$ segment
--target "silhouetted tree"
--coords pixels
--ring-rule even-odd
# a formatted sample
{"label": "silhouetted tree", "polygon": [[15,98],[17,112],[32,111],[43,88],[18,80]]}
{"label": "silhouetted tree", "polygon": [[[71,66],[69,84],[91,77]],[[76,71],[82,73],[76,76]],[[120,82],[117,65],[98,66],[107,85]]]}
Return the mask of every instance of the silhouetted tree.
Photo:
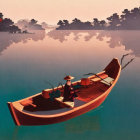
{"label": "silhouetted tree", "polygon": [[117,15],[119,14],[115,13],[106,19],[109,21],[107,22],[104,20],[99,21],[97,18],[94,18],[93,20],[93,24],[91,24],[88,20],[87,22],[83,22],[80,20],[76,18],[73,21],[72,19],[72,23],[70,23],[66,20],[61,21],[61,19],[58,23],[59,27],[56,29],[62,29],[75,30],[75,29],[77,30],[82,29],[80,30],[91,29],[100,30],[107,29],[112,30],[129,29],[140,29],[140,6],[139,8],[135,8],[131,10],[126,9],[125,8],[123,12],[122,10],[122,15]]}
{"label": "silhouetted tree", "polygon": [[9,27],[15,23],[11,20],[12,19],[6,18],[5,19],[4,18],[0,24],[0,31],[9,31]]}
{"label": "silhouetted tree", "polygon": [[131,10],[131,12],[134,18],[137,18],[135,17],[139,16],[140,13],[139,8],[135,8]]}
{"label": "silhouetted tree", "polygon": [[3,22],[2,23],[7,27],[14,24],[14,23],[11,19],[7,18],[3,19]]}
{"label": "silhouetted tree", "polygon": [[113,15],[107,18],[107,20],[108,20],[110,25],[109,28],[110,29],[118,29],[120,24],[120,19],[118,14],[116,13],[113,14]]}
{"label": "silhouetted tree", "polygon": [[60,21],[56,24],[58,25],[61,26],[65,25],[64,24],[62,20],[58,20]]}
{"label": "silhouetted tree", "polygon": [[78,19],[76,18],[72,20],[73,22],[71,23],[78,24],[76,23],[80,23],[82,22]]}
{"label": "silhouetted tree", "polygon": [[0,13],[0,18],[3,19],[3,15],[4,14]]}
{"label": "silhouetted tree", "polygon": [[[90,28],[90,22],[84,22],[86,23],[82,22],[80,22],[82,21],[76,18],[74,19],[73,19],[71,24],[69,25],[71,25],[70,28],[70,29],[79,30],[83,30],[81,29],[85,30]],[[88,26],[89,24],[89,28]]]}
{"label": "silhouetted tree", "polygon": [[126,9],[122,12],[123,14],[121,16],[121,28],[124,29],[140,29],[140,8],[135,8],[130,11],[127,9]]}
{"label": "silhouetted tree", "polygon": [[93,26],[92,26],[91,22],[87,21],[88,22],[81,22],[81,20],[80,20],[76,18],[72,20],[72,24],[71,22],[70,24],[68,20],[62,20],[64,21],[60,20],[58,20],[60,21],[56,24],[60,26],[59,27],[55,29],[71,30],[76,30],[74,29],[79,30],[81,29],[82,31],[82,29],[87,30],[92,29]]}
{"label": "silhouetted tree", "polygon": [[131,21],[131,13],[128,9],[124,9],[124,11],[122,13],[120,21],[121,19],[121,29],[125,29],[129,28],[129,25]]}
{"label": "silhouetted tree", "polygon": [[101,20],[100,23],[101,29],[105,29],[106,28],[106,24],[105,20]]}
{"label": "silhouetted tree", "polygon": [[38,21],[34,19],[31,19],[30,24],[33,25],[37,24]]}
{"label": "silhouetted tree", "polygon": [[93,19],[94,29],[100,29],[100,21],[96,18]]}
{"label": "silhouetted tree", "polygon": [[92,29],[93,27],[91,22],[88,21],[84,23],[85,27],[85,29]]}
{"label": "silhouetted tree", "polygon": [[17,26],[13,25],[9,27],[9,31],[10,33],[14,33],[21,32],[21,31]]}
{"label": "silhouetted tree", "polygon": [[130,11],[127,9],[123,9],[125,10],[121,12],[125,15],[121,15],[122,18],[126,19],[130,18]]}
{"label": "silhouetted tree", "polygon": [[7,31],[12,32],[13,32],[13,33],[21,30],[16,26],[12,24],[14,24],[14,22],[9,18],[3,18],[3,14],[1,12],[0,14],[0,19],[2,19],[0,23],[0,31],[9,32]]}
{"label": "silhouetted tree", "polygon": [[65,26],[69,25],[69,21],[67,20],[63,20],[63,22],[64,26]]}

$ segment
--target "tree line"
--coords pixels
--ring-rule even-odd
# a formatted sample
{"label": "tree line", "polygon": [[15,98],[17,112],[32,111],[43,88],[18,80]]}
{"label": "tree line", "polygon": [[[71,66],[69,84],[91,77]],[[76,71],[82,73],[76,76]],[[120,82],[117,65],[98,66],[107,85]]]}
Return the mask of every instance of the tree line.
{"label": "tree line", "polygon": [[44,21],[43,24],[44,25],[41,25],[37,23],[38,21],[34,19],[29,20],[25,19],[22,19],[16,22],[18,23],[14,24],[17,25],[20,29],[25,30],[30,30],[28,31],[33,30],[43,30],[45,29],[41,26],[45,25],[44,26],[46,25]]}
{"label": "tree line", "polygon": [[3,18],[3,14],[1,12],[0,15],[0,31],[3,32],[7,32],[14,33],[22,31],[18,28],[18,26],[15,26],[13,21],[9,18]]}
{"label": "tree line", "polygon": [[105,19],[108,21],[102,20],[97,19],[99,18],[93,18],[93,20],[92,22],[86,21],[88,22],[83,22],[79,19],[76,18],[72,20],[72,21],[70,24],[68,20],[59,20],[58,24],[57,22],[58,27],[55,29],[60,30],[140,30],[140,7],[138,8],[134,8],[131,10],[125,9],[123,10],[121,15],[120,15],[116,13],[113,14],[109,17]]}
{"label": "tree line", "polygon": [[[29,22],[24,20],[21,20],[17,22],[19,23],[15,23],[9,18],[3,18],[4,16],[1,12],[0,15],[0,32],[4,32],[15,33],[28,33],[28,29],[33,30],[44,30],[44,28],[42,28],[42,25],[37,24],[38,21],[34,19],[29,20]],[[23,27],[20,26],[22,23]]]}

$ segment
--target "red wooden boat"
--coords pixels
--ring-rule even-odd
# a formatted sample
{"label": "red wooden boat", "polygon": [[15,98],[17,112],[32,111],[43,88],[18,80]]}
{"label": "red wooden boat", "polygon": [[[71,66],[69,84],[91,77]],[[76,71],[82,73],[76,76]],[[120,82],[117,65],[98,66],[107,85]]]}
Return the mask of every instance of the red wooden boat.
{"label": "red wooden boat", "polygon": [[[74,99],[74,106],[70,106],[69,104],[65,103],[57,98],[53,100],[50,99],[50,94],[51,94],[53,90],[51,89],[47,89],[42,92],[24,99],[18,101],[12,102],[8,102],[8,106],[14,121],[16,125],[20,126],[21,125],[44,125],[62,122],[70,119],[85,113],[91,110],[96,108],[100,105],[101,105],[117,82],[120,75],[121,70],[121,66],[117,58],[114,58],[105,69],[101,72],[91,76],[85,79],[85,78],[75,82],[73,82],[73,86],[75,86],[80,87],[76,89],[77,91],[78,97]],[[54,91],[60,91],[62,95],[61,96],[63,95],[63,86],[59,86],[54,89]]]}

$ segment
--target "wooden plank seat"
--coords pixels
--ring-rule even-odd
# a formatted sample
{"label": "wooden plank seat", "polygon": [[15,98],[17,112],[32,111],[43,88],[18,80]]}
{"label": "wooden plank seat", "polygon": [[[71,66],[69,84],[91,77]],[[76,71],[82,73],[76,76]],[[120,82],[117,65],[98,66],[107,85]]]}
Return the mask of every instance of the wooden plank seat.
{"label": "wooden plank seat", "polygon": [[[90,79],[92,82],[97,82],[102,80],[103,79],[107,78],[108,76],[108,75],[104,73],[98,76],[102,77],[100,78],[96,76],[94,78]],[[102,79],[101,80],[101,78],[102,78]]]}
{"label": "wooden plank seat", "polygon": [[21,101],[20,104],[25,107],[25,106],[29,106],[30,105],[34,107],[36,107],[35,103],[34,105],[33,102],[32,98],[24,101]]}
{"label": "wooden plank seat", "polygon": [[54,99],[62,103],[63,104],[64,104],[69,107],[72,108],[74,107],[74,102],[69,101],[63,102],[64,97],[60,96],[61,97],[57,98]]}
{"label": "wooden plank seat", "polygon": [[105,83],[104,84],[109,86],[112,85],[112,84],[114,80],[113,78],[109,77],[105,78],[105,79],[100,81],[101,83]]}

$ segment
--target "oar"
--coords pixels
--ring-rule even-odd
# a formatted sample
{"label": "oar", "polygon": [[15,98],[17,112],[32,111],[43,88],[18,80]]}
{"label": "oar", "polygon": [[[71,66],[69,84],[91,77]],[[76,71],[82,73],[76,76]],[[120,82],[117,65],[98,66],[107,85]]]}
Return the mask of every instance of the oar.
{"label": "oar", "polygon": [[64,88],[63,84],[60,82],[59,81],[57,89],[59,86],[63,86],[61,87]]}
{"label": "oar", "polygon": [[121,59],[121,66],[124,58],[125,57],[129,55],[129,54],[128,52],[128,54],[124,54]]}
{"label": "oar", "polygon": [[86,74],[83,75],[94,75],[104,81],[110,85],[111,85],[113,84],[109,83],[105,80],[96,74],[94,73],[90,73]]}
{"label": "oar", "polygon": [[[123,66],[122,66],[121,70],[122,70],[132,62],[135,58],[132,58],[132,59]],[[121,59],[121,66],[123,62],[123,60],[126,56],[130,55],[129,52],[128,54],[124,54]]]}
{"label": "oar", "polygon": [[124,65],[121,69],[122,70],[134,60],[136,58],[132,58],[129,62]]}
{"label": "oar", "polygon": [[52,87],[52,88],[54,92],[54,88],[53,84],[52,84],[46,80],[43,81],[48,84]]}

